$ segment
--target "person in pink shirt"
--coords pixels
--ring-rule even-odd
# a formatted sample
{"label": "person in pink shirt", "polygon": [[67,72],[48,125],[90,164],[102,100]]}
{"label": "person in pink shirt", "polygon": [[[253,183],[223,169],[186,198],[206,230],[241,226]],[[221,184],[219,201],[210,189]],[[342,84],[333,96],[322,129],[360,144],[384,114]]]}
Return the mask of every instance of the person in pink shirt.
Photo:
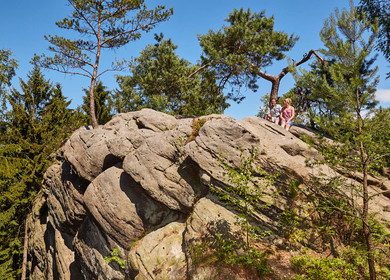
{"label": "person in pink shirt", "polygon": [[291,106],[291,99],[289,98],[287,98],[283,100],[283,108],[282,108],[280,116],[281,120],[281,126],[285,128],[288,131],[293,124],[294,124],[293,120],[295,116],[295,110],[293,106]]}

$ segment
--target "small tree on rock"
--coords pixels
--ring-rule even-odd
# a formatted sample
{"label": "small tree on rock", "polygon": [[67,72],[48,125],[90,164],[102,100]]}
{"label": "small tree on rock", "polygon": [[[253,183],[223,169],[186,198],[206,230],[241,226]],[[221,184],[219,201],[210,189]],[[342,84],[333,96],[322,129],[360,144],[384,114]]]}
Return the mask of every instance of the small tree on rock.
{"label": "small tree on rock", "polygon": [[317,103],[327,109],[313,108],[312,113],[317,124],[322,130],[342,144],[335,147],[337,156],[331,159],[336,162],[339,158],[339,164],[348,169],[361,172],[361,177],[357,180],[361,182],[362,211],[360,213],[367,255],[370,279],[376,279],[376,275],[372,234],[369,224],[369,206],[370,198],[368,188],[368,175],[371,164],[377,159],[370,129],[368,125],[369,119],[365,112],[375,104],[375,89],[378,83],[377,66],[371,69],[372,61],[370,56],[375,46],[374,42],[378,33],[378,25],[370,22],[364,15],[360,15],[350,0],[350,11],[344,10],[340,12],[336,9],[334,13],[326,20],[323,28],[320,33],[325,49],[321,50],[327,60],[334,61],[322,71],[316,67],[313,72],[304,72],[303,76],[299,77],[312,96],[317,96]]}

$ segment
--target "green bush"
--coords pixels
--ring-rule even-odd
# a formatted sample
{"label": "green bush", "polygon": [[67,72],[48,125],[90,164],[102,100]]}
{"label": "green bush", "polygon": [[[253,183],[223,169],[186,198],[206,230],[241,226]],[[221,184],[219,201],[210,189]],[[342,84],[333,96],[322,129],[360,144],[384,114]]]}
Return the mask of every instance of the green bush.
{"label": "green bush", "polygon": [[298,257],[293,257],[292,261],[298,271],[299,274],[291,279],[298,280],[355,280],[362,279],[358,273],[357,267],[350,263],[348,263],[344,260],[339,258],[317,258],[306,256],[300,256]]}

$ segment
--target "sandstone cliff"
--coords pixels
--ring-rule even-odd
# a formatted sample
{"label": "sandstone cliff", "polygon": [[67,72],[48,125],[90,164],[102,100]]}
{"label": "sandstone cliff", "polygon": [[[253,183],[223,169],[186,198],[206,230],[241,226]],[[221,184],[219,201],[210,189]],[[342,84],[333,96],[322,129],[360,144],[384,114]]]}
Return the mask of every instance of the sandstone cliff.
{"label": "sandstone cliff", "polygon": [[[321,158],[319,153],[295,136],[310,133],[295,126],[290,133],[275,125],[255,117],[249,117],[239,121],[223,115],[202,116],[206,121],[199,131],[193,131],[193,118],[178,118],[147,109],[141,111],[117,115],[105,125],[94,130],[84,127],[76,131],[57,154],[56,163],[47,170],[43,184],[43,191],[36,201],[28,223],[28,279],[143,279],[203,279],[215,277],[215,270],[206,266],[196,266],[189,249],[205,236],[218,234],[228,235],[240,230],[236,226],[235,212],[223,206],[210,191],[210,187],[221,187],[228,183],[219,159],[224,154],[232,167],[240,166],[240,148],[247,154],[258,148],[257,163],[270,174],[281,173],[269,190],[270,194],[277,190],[279,194],[271,206],[257,212],[255,222],[260,229],[271,232],[266,239],[270,247],[284,244],[279,219],[284,210],[290,207],[286,189],[292,178],[304,184],[312,177],[331,176],[336,172],[323,164],[307,168],[307,161]],[[381,195],[376,198],[371,211],[381,213],[380,219],[388,225],[390,220],[389,198]],[[118,259],[128,259],[128,265],[122,270],[115,261],[109,264],[103,260],[117,248],[119,253]],[[389,190],[389,181],[370,177],[371,191]],[[262,204],[272,197],[265,196]],[[239,273],[231,279],[240,279]]]}

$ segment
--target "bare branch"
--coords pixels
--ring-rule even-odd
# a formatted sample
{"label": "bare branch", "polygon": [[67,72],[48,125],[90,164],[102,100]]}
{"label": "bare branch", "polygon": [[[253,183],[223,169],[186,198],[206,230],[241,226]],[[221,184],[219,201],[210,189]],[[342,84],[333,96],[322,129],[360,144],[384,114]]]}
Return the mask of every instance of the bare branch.
{"label": "bare branch", "polygon": [[[313,50],[310,50],[308,54],[304,55],[304,57],[298,62],[293,65],[296,67],[304,63],[310,59],[313,54],[320,60],[323,65],[327,65],[327,63],[316,51],[312,49]],[[285,67],[279,75],[278,75],[281,80],[289,71],[287,66],[286,69]]]}
{"label": "bare branch", "polygon": [[266,73],[261,70],[260,69],[260,68],[251,62],[247,60],[244,60],[244,63],[246,63],[250,65],[251,67],[255,68],[258,73],[258,75],[264,79],[269,80],[267,81],[273,82],[277,80],[277,76],[276,76],[269,74]]}
{"label": "bare branch", "polygon": [[67,70],[63,69],[62,71],[58,66],[56,67],[48,66],[44,67],[50,70],[54,70],[61,73],[65,74],[76,75],[85,76],[83,77],[91,78],[91,74],[86,70],[82,68],[79,68],[82,70],[88,73],[89,74],[87,74],[80,72],[74,72]]}
{"label": "bare branch", "polygon": [[381,158],[390,156],[390,153],[386,153],[386,154],[381,155],[368,161],[369,163],[374,162],[380,159]]}
{"label": "bare branch", "polygon": [[206,64],[202,66],[188,76],[187,78],[190,78],[197,74],[198,72],[206,68],[207,67],[211,66],[211,64]]}

